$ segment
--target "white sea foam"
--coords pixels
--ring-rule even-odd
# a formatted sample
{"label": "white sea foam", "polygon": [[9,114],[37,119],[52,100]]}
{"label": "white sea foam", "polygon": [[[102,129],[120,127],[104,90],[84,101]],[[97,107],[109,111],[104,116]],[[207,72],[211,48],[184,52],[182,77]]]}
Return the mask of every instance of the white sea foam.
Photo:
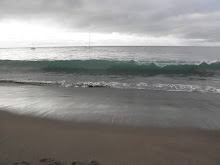
{"label": "white sea foam", "polygon": [[136,89],[155,90],[174,91],[194,92],[199,92],[216,93],[220,93],[220,88],[215,87],[211,86],[203,86],[195,85],[187,84],[189,85],[183,84],[166,84],[158,83],[150,84],[145,82],[131,83],[111,82],[99,81],[101,82],[78,82],[74,83],[70,82],[66,82],[65,80],[61,81],[39,81],[27,80],[23,80],[19,79],[21,80],[0,80],[0,83],[15,83],[19,84],[36,85],[42,85],[62,87],[67,87],[65,88],[73,87],[92,88],[96,88],[105,87],[123,89]]}

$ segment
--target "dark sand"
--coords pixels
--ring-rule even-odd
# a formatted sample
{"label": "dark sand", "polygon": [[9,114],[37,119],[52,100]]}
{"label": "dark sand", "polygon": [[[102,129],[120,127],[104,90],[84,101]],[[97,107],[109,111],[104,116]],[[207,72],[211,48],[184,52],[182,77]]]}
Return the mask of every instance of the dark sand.
{"label": "dark sand", "polygon": [[43,162],[39,163],[39,159],[50,158],[54,158],[59,161],[70,164],[75,160],[87,162],[94,160],[98,160],[101,165],[220,165],[220,131],[208,131],[195,129],[177,128],[169,128],[164,129],[160,128],[135,128],[99,125],[77,124],[26,117],[17,116],[4,112],[0,112],[0,165],[6,165],[24,161],[33,164],[51,164]]}

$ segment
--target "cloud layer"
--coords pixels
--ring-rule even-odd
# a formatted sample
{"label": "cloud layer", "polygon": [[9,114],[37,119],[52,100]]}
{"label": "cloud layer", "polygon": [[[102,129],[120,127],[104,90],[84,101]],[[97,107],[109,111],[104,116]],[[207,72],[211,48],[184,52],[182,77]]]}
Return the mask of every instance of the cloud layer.
{"label": "cloud layer", "polygon": [[133,34],[143,36],[161,37],[166,36],[174,36],[182,39],[199,40],[202,42],[216,43],[220,42],[220,0],[192,0],[188,1],[178,0],[168,0],[164,1],[158,0],[97,0],[0,0],[0,20],[11,19],[17,19],[27,21],[34,21],[53,22],[58,26],[69,30],[87,32],[85,31],[104,33],[108,33],[115,32],[127,34]]}

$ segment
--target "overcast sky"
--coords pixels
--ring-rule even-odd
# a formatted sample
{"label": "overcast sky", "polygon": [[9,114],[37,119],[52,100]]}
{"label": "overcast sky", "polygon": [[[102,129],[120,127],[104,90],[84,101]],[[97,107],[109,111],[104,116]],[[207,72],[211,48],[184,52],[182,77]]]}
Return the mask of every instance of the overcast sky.
{"label": "overcast sky", "polygon": [[216,45],[220,46],[220,0],[131,0],[0,0],[0,47],[15,46],[24,46],[29,44],[32,39],[38,46],[57,45],[83,45],[87,43],[88,39],[88,33],[91,33],[91,43],[94,45]]}

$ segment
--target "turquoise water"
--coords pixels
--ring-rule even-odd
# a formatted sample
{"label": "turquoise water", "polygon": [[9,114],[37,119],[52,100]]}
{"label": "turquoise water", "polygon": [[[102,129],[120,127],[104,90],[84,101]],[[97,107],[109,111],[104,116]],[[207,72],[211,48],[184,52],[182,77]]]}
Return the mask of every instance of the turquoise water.
{"label": "turquoise water", "polygon": [[15,83],[23,83],[35,85],[52,85],[70,87],[105,87],[129,89],[164,90],[172,91],[205,92],[209,92],[220,93],[220,47],[65,47],[61,48],[38,48],[34,51],[29,48],[0,49],[0,82]]}
{"label": "turquoise water", "polygon": [[74,122],[87,122],[122,125],[137,126],[178,127],[192,127],[206,129],[220,129],[220,113],[219,109],[220,105],[220,47],[88,47],[67,47],[63,48],[38,48],[32,51],[30,48],[0,49],[0,109],[6,111],[18,114],[49,118]]}

